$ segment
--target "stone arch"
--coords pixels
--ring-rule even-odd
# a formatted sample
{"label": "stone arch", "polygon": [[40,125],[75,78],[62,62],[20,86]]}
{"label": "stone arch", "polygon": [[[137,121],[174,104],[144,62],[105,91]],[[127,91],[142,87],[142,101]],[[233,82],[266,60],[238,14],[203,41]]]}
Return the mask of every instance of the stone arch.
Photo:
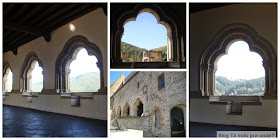
{"label": "stone arch", "polygon": [[104,92],[105,90],[104,84],[103,59],[101,51],[98,46],[93,43],[90,42],[83,36],[78,35],[71,38],[66,42],[63,49],[59,55],[56,61],[56,88],[57,92],[71,92],[69,87],[70,81],[69,83],[70,77],[70,71],[69,67],[72,61],[76,59],[77,53],[83,48],[85,48],[90,56],[94,55],[97,59],[98,60],[97,65],[100,71],[100,88],[97,92]]}
{"label": "stone arch", "polygon": [[124,26],[127,22],[131,21],[135,21],[137,16],[142,13],[144,12],[148,12],[154,15],[156,18],[159,24],[161,24],[165,26],[167,30],[168,46],[167,52],[168,56],[168,61],[183,61],[185,60],[184,56],[181,55],[186,53],[185,52],[181,53],[180,52],[185,44],[182,43],[181,39],[182,39],[184,35],[183,31],[181,31],[176,23],[168,16],[164,13],[160,6],[159,6],[155,4],[138,4],[132,9],[123,13],[118,19],[115,24],[112,25],[113,28],[111,28],[113,32],[112,36],[111,47],[111,61],[114,62],[121,62],[121,39],[124,32]]}
{"label": "stone arch", "polygon": [[157,129],[160,129],[161,127],[161,122],[162,116],[161,111],[159,107],[155,107],[154,110],[153,123],[153,127]]}
{"label": "stone arch", "polygon": [[[44,77],[44,68],[42,61],[39,58],[37,54],[35,52],[31,52],[29,53],[28,53],[21,68],[20,79],[20,91],[23,92],[32,92],[32,74],[31,74],[35,66],[36,62],[38,62],[39,66],[43,69],[42,73]],[[44,90],[45,85],[44,78],[43,79],[43,89],[41,90]]]}
{"label": "stone arch", "polygon": [[239,41],[245,41],[249,46],[250,51],[258,53],[262,57],[263,61],[263,65],[265,70],[265,96],[271,96],[276,97],[277,85],[277,78],[276,80],[277,74],[277,56],[275,51],[272,45],[265,39],[258,34],[253,28],[248,25],[239,23],[234,23],[236,24],[231,24],[221,29],[216,35],[213,40],[211,45],[205,49],[201,56],[200,65],[200,89],[203,96],[214,95],[215,89],[215,73],[217,69],[217,65],[216,65],[218,61],[223,55],[227,54],[228,50],[232,43]]}
{"label": "stone arch", "polygon": [[[179,104],[177,105],[176,105],[170,108],[170,126],[171,130],[170,128],[171,137],[174,136],[179,137],[177,136],[181,137],[185,137],[186,135],[186,105],[184,104]],[[182,111],[178,113],[180,114],[173,115],[175,114],[172,114],[174,110]],[[181,125],[178,125],[180,126],[172,124],[175,122],[179,124]],[[171,132],[175,129],[176,133],[175,134]],[[183,121],[183,123],[182,124],[178,122],[177,121],[181,121]],[[174,121],[175,120],[173,119],[178,120],[176,121]],[[174,126],[176,127],[178,128],[174,128]]]}
{"label": "stone arch", "polygon": [[121,107],[119,105],[116,116],[117,118],[121,118]]}
{"label": "stone arch", "polygon": [[129,117],[130,115],[130,107],[128,103],[126,103],[123,110],[123,117]]}
{"label": "stone arch", "polygon": [[7,92],[8,91],[7,87],[8,89],[7,85],[8,87],[7,83],[8,77],[10,70],[12,73],[12,70],[9,63],[6,61],[4,61],[3,64],[3,77],[2,86],[2,90],[3,92]]}
{"label": "stone arch", "polygon": [[144,112],[144,105],[143,101],[139,98],[137,98],[133,106],[134,116],[141,116]]}

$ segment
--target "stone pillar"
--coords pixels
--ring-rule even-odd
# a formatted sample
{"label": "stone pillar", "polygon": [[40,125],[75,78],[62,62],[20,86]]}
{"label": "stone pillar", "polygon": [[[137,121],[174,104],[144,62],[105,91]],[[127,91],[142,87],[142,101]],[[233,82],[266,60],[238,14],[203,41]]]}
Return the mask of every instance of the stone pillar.
{"label": "stone pillar", "polygon": [[210,90],[209,94],[211,95],[214,95],[215,91],[215,74],[217,70],[217,65],[213,64],[212,63],[209,67],[209,79],[210,77],[209,82],[209,92]]}
{"label": "stone pillar", "polygon": [[270,92],[269,81],[269,75],[270,77],[269,71],[270,71],[268,67],[267,62],[266,64],[263,60],[263,66],[265,70],[265,92],[264,96],[270,96]]}
{"label": "stone pillar", "polygon": [[177,50],[178,45],[177,42],[177,37],[176,32],[172,32],[172,45],[173,51],[172,49],[173,53],[172,51],[173,57],[173,61],[178,61],[178,57],[177,52],[178,48]]}
{"label": "stone pillar", "polygon": [[69,69],[65,70],[65,85],[66,83],[65,88],[66,93],[67,92],[71,92],[70,87],[70,75],[71,71],[72,70]]}
{"label": "stone pillar", "polygon": [[26,78],[26,91],[28,92],[32,92],[32,75],[30,74],[31,75],[27,75]]}
{"label": "stone pillar", "polygon": [[209,96],[209,88],[208,90],[209,86],[208,83],[209,85],[208,81],[209,81],[208,77],[209,73],[209,69],[208,64],[204,64],[203,66],[202,64],[203,74],[204,82],[203,93],[204,91],[203,96]]}
{"label": "stone pillar", "polygon": [[181,43],[181,32],[179,31],[177,31],[177,40],[176,38],[177,42],[178,56],[179,54],[178,58],[180,59],[178,59],[181,63],[182,61],[182,56]]}
{"label": "stone pillar", "polygon": [[2,89],[3,87],[3,92],[7,92],[7,78],[6,73],[3,78]]}
{"label": "stone pillar", "polygon": [[167,33],[167,61],[173,61],[173,58],[172,49],[173,51],[172,46],[172,34],[171,33]]}
{"label": "stone pillar", "polygon": [[115,58],[115,61],[118,62],[122,62],[121,57],[121,39],[123,34],[124,28],[122,27],[118,27],[118,30],[116,34],[116,38],[115,51],[116,51],[115,56],[116,54]]}

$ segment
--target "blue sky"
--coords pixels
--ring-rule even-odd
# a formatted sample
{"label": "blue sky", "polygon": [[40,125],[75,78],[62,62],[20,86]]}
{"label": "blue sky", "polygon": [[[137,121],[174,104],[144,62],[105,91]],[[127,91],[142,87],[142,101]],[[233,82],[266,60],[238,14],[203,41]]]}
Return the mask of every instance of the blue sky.
{"label": "blue sky", "polygon": [[233,80],[238,79],[254,79],[258,78],[266,76],[265,75],[265,71],[261,61],[263,61],[260,55],[256,53],[252,52],[249,51],[249,47],[247,43],[243,41],[237,41],[230,46],[228,53],[220,58],[217,64],[218,65],[218,69],[216,73],[216,76],[223,76]]}
{"label": "blue sky", "polygon": [[122,41],[139,47],[148,49],[149,50],[167,45],[167,32],[166,28],[162,24],[158,24],[156,18],[151,14],[147,12],[140,13],[137,17],[136,21],[131,21],[125,24],[124,29],[124,34],[122,38]]}
{"label": "blue sky", "polygon": [[124,74],[126,79],[126,77],[132,72],[130,71],[111,71],[110,74],[110,85],[116,81],[122,74],[123,72]]}

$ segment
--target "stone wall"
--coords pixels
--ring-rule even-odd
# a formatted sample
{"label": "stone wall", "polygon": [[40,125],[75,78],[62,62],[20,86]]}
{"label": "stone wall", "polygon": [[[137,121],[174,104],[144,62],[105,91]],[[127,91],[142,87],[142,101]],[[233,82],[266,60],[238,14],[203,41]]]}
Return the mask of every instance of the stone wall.
{"label": "stone wall", "polygon": [[[277,53],[277,4],[269,3],[264,4],[234,4],[202,11],[193,13],[190,14],[190,57],[190,62],[189,67],[190,75],[189,79],[190,109],[190,121],[197,122],[221,124],[234,125],[242,125],[264,127],[277,127],[277,100],[274,99],[270,100],[263,100],[262,105],[248,105],[244,106],[238,105],[241,99],[234,97],[227,97],[234,102],[234,106],[233,110],[238,112],[242,111],[242,115],[227,115],[225,105],[217,105],[209,104],[209,99],[201,98],[201,92],[200,65],[200,61],[202,54],[213,42],[218,32],[226,26],[238,23],[239,24],[246,24],[252,28],[262,37],[269,42],[276,51]],[[242,100],[246,99],[248,97],[242,97]]]}
{"label": "stone wall", "polygon": [[[169,137],[171,133],[170,122],[170,113],[172,108],[177,107],[182,108],[185,112],[186,102],[186,72],[164,72],[147,72],[131,73],[135,74],[130,81],[126,82],[123,87],[118,90],[114,96],[113,110],[117,111],[120,106],[122,112],[121,116],[123,117],[123,110],[126,103],[128,103],[130,107],[130,116],[136,116],[134,104],[138,98],[143,102],[144,116],[151,116],[150,118],[151,126],[149,126],[153,136],[163,136]],[[154,117],[155,109],[160,109],[160,129],[154,128]],[[163,74],[164,75],[165,83],[165,87],[160,89],[159,90],[158,83],[158,77]],[[132,118],[129,117],[125,120],[129,120],[132,123],[136,123],[137,118],[132,117]],[[139,81],[139,87],[137,86]],[[142,127],[147,127],[146,125]]]}

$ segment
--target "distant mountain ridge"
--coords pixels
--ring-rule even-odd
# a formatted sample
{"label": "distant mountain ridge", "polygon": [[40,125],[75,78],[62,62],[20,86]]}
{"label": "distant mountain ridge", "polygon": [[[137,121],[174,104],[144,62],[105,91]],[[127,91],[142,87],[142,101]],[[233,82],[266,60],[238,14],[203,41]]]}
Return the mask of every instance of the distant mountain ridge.
{"label": "distant mountain ridge", "polygon": [[261,77],[256,79],[247,80],[243,79],[233,80],[229,80],[228,78],[220,76],[216,76],[216,86],[215,95],[223,95],[242,96],[261,96],[264,94],[265,86],[265,77]]}
{"label": "distant mountain ridge", "polygon": [[[73,92],[97,92],[100,87],[100,73],[96,72],[91,72],[83,74],[82,74],[72,78],[70,78],[70,90]],[[38,82],[38,83],[32,85],[32,87],[33,91],[38,92],[40,92],[43,86],[43,84],[42,82]]]}
{"label": "distant mountain ridge", "polygon": [[[144,48],[141,48],[125,42],[122,42],[121,45],[121,50],[122,52],[126,52],[127,57],[127,61],[131,62],[136,61],[141,62],[143,57],[143,51],[148,51],[148,50]],[[150,50],[149,51],[162,51],[163,57],[163,59],[164,61],[167,57],[167,46],[164,46]]]}

